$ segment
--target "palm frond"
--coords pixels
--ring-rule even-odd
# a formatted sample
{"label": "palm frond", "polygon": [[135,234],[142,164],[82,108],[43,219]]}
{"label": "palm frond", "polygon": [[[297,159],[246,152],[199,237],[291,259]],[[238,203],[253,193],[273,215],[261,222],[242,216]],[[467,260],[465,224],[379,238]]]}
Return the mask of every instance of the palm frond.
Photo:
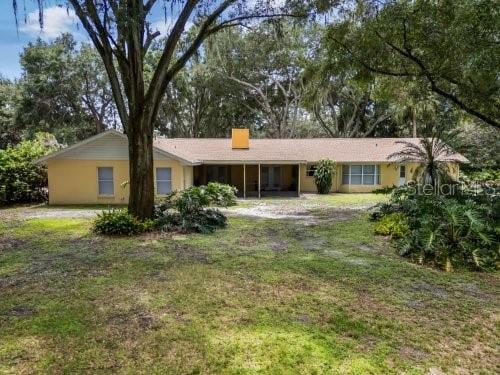
{"label": "palm frond", "polygon": [[389,158],[397,162],[414,162],[419,163],[423,170],[418,172],[418,179],[426,184],[426,179],[430,179],[434,183],[444,180],[445,181],[451,180],[449,167],[447,163],[459,161],[458,157],[448,145],[438,137],[434,136],[427,138],[420,138],[417,143],[404,140],[395,143],[402,145],[402,149],[389,155]]}

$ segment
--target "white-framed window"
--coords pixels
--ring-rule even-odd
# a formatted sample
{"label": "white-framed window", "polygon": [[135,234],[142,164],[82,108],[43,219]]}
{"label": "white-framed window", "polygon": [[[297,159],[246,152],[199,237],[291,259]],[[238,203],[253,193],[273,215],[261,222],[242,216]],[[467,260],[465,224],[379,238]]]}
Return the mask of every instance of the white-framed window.
{"label": "white-framed window", "polygon": [[98,167],[97,171],[98,173],[98,194],[105,196],[110,196],[114,195],[114,190],[113,171],[113,167]]}
{"label": "white-framed window", "polygon": [[378,165],[342,165],[342,183],[345,185],[380,185],[380,169]]}
{"label": "white-framed window", "polygon": [[314,177],[314,174],[316,170],[317,166],[314,164],[309,164],[307,165],[306,176],[309,177]]}
{"label": "white-framed window", "polygon": [[406,178],[406,167],[405,165],[401,165],[399,169],[399,177],[402,178]]}
{"label": "white-framed window", "polygon": [[156,190],[158,195],[164,195],[169,194],[172,190],[172,175],[171,168],[158,167],[157,169],[156,167]]}

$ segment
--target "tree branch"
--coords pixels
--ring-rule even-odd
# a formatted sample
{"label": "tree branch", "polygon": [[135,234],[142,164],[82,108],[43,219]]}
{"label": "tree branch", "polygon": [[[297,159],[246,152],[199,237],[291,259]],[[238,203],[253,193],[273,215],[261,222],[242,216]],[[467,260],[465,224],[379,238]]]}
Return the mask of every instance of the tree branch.
{"label": "tree branch", "polygon": [[156,68],[151,81],[150,86],[146,95],[146,102],[156,103],[159,102],[161,96],[164,93],[169,81],[168,78],[168,68],[170,64],[172,56],[179,41],[185,26],[194,9],[198,2],[198,0],[188,0],[184,6],[165,43],[163,51]]}
{"label": "tree branch", "polygon": [[372,66],[364,61],[357,58],[353,51],[346,45],[340,41],[335,38],[332,38],[333,41],[338,44],[350,54],[354,58],[366,69],[372,72],[390,76],[399,77],[409,77],[414,76],[414,73],[393,71]]}
{"label": "tree branch", "polygon": [[466,112],[476,117],[493,126],[500,128],[500,122],[472,108],[466,104],[454,94],[450,93],[439,87],[433,74],[425,65],[422,59],[413,54],[411,47],[407,45],[406,47],[401,48],[382,37],[378,31],[374,33],[385,43],[399,54],[413,62],[420,70],[429,83],[432,91],[450,100],[460,108]]}
{"label": "tree branch", "polygon": [[87,17],[86,13],[81,6],[78,0],[68,0],[73,7],[77,16],[88,34],[101,57],[110,81],[111,87],[115,101],[117,110],[123,127],[126,129],[128,122],[128,115],[124,99],[122,93],[120,82],[113,61],[113,56],[107,38],[102,39],[102,34],[95,30]]}

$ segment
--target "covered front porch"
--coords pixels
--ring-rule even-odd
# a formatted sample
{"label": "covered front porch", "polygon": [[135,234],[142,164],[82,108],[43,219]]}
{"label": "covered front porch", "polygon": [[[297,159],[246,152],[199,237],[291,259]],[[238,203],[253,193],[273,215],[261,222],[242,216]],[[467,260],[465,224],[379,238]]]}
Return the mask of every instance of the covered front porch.
{"label": "covered front porch", "polygon": [[300,164],[203,164],[205,165],[195,166],[193,170],[193,182],[195,186],[203,185],[209,182],[218,182],[228,184],[237,188],[239,197],[271,197],[276,196],[285,197],[300,196]]}

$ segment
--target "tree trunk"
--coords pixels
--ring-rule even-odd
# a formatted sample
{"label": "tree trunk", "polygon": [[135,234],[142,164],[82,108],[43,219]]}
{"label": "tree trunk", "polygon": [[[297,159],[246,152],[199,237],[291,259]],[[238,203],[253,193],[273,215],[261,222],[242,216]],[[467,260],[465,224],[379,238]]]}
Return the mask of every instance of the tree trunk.
{"label": "tree trunk", "polygon": [[417,126],[416,115],[416,111],[414,107],[412,107],[411,110],[411,118],[412,132],[412,136],[413,138],[417,138]]}
{"label": "tree trunk", "polygon": [[434,189],[436,186],[436,174],[433,166],[429,170],[430,177],[431,181],[431,185]]}
{"label": "tree trunk", "polygon": [[128,209],[130,213],[140,219],[145,219],[153,217],[154,201],[153,149],[152,124],[148,124],[144,118],[145,116],[141,116],[142,118],[130,119],[127,134],[129,142],[129,180],[130,191]]}
{"label": "tree trunk", "polygon": [[105,127],[103,123],[100,119],[95,119],[94,122],[95,122],[95,126],[96,134],[97,134],[101,133],[105,131]]}

